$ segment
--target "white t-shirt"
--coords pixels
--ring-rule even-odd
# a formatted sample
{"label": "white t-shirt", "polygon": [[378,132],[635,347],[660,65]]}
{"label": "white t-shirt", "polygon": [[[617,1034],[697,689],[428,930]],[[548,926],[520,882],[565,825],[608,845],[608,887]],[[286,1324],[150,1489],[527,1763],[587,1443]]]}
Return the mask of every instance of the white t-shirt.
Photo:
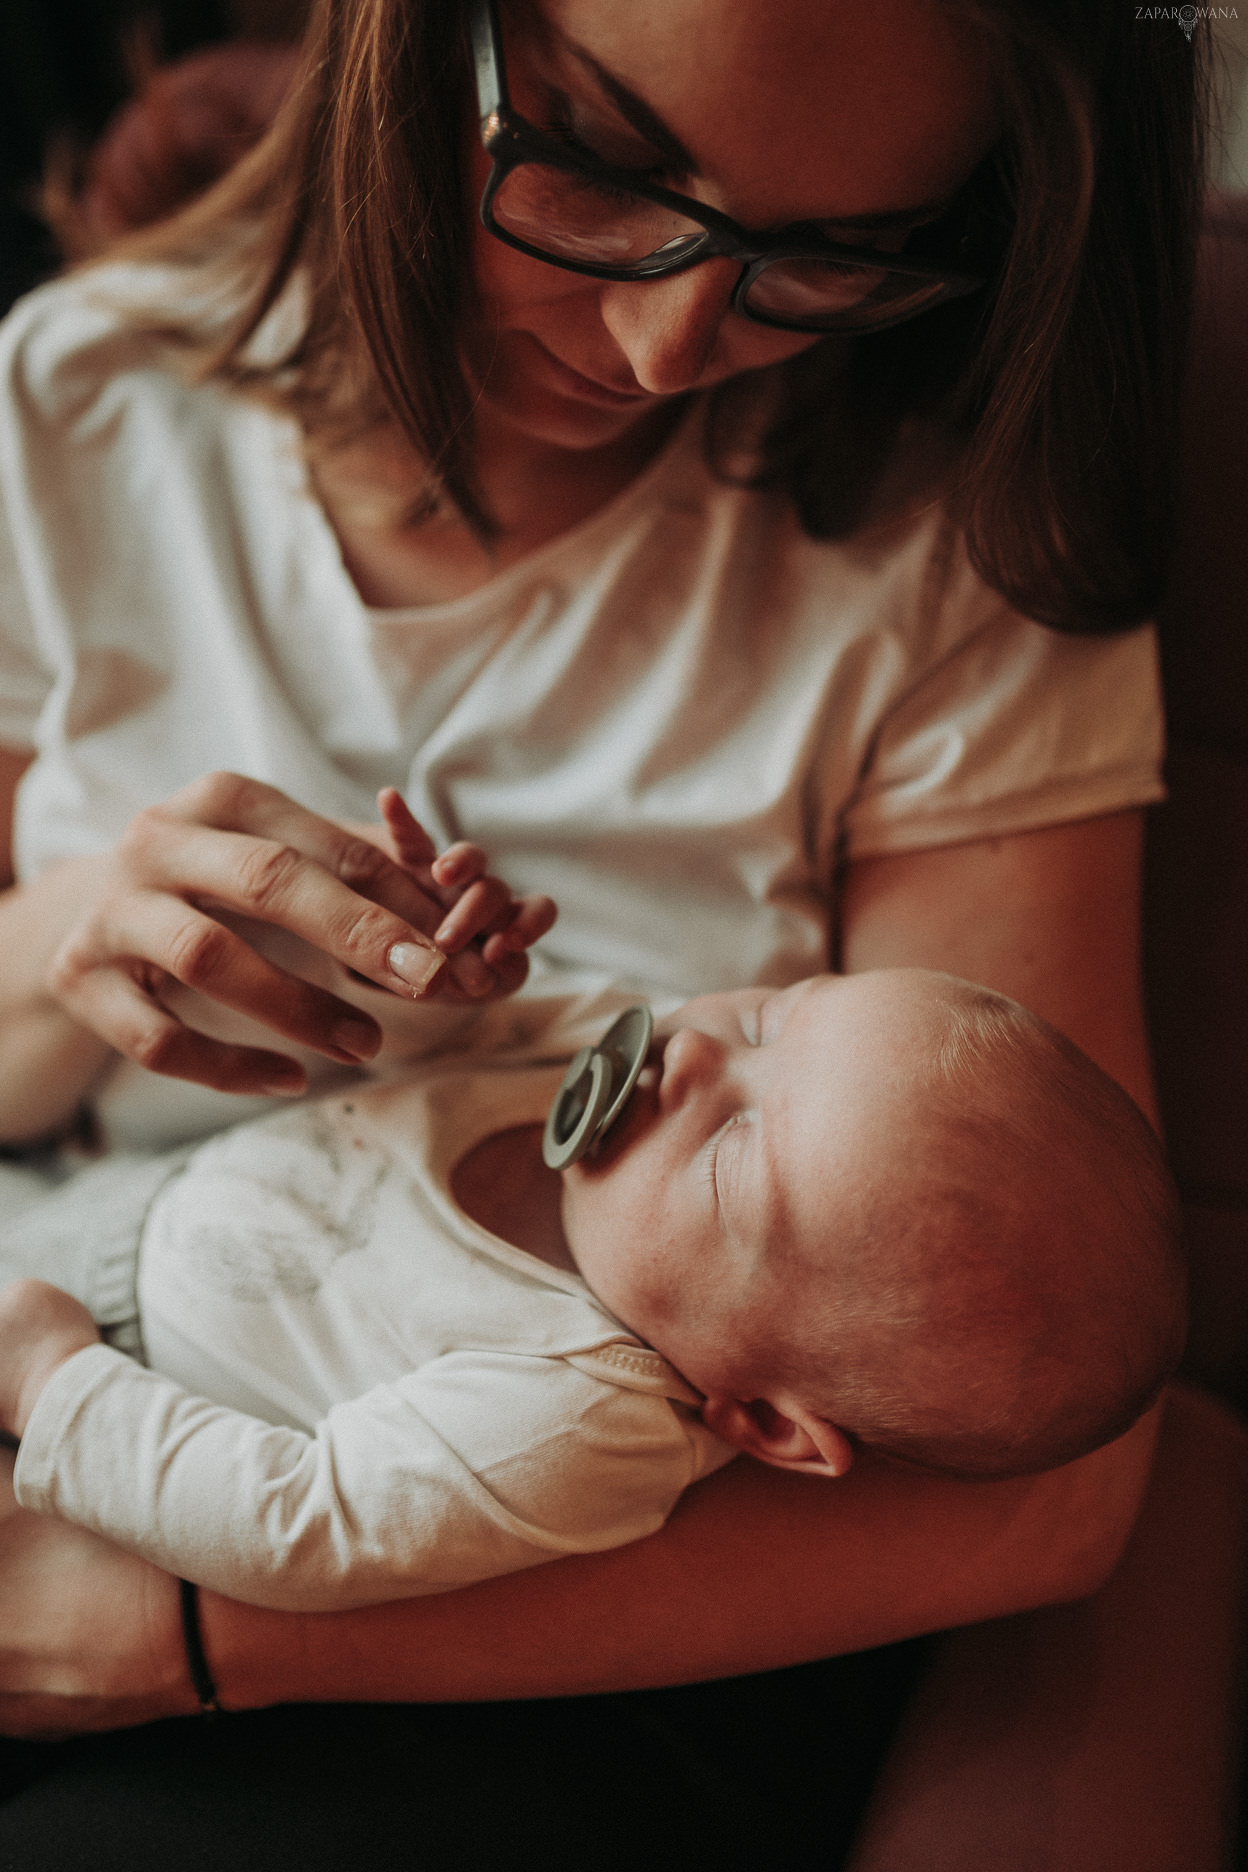
{"label": "white t-shirt", "polygon": [[564,1070],[429,1066],[403,1086],[362,1088],[270,1115],[209,1140],[155,1201],[143,1232],[139,1268],[140,1318],[151,1371],[103,1345],[84,1350],[59,1367],[39,1398],[22,1438],[14,1484],[22,1504],[90,1527],[169,1570],[246,1602],[293,1610],[330,1609],[449,1589],[570,1553],[597,1551],[656,1531],[684,1489],[734,1454],[700,1423],[697,1393],[602,1306],[579,1277],[503,1242],[465,1216],[449,1194],[450,1172],[463,1153],[492,1132],[543,1118]]}
{"label": "white t-shirt", "polygon": [[[705,989],[794,981],[826,965],[830,881],[837,856],[907,851],[1095,815],[1158,798],[1161,725],[1152,634],[1078,640],[1022,620],[980,582],[938,507],[840,544],[810,541],[785,499],[719,484],[703,462],[698,411],[631,487],[586,521],[457,601],[402,610],[369,610],[358,597],[307,477],[295,425],[266,408],[183,378],[155,339],[127,325],[117,303],[176,294],[178,278],[118,266],[49,286],[16,307],[0,335],[0,742],[38,750],[18,796],[18,874],[112,843],[135,812],[215,767],[253,774],[335,820],[371,819],[378,785],[397,784],[436,840],[477,839],[513,890],[553,895],[560,921],[540,948],[529,991],[541,995],[618,985],[664,1008]],[[204,1095],[123,1067],[103,1104],[118,1141],[155,1143],[224,1121]],[[319,957],[305,970],[367,1004],[409,1052],[440,1043],[463,1018],[355,987]]]}

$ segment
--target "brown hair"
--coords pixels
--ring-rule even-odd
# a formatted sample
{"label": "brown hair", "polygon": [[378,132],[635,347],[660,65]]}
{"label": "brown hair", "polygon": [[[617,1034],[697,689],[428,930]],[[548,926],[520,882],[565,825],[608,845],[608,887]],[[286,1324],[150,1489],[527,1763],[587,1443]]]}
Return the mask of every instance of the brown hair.
{"label": "brown hair", "polygon": [[[982,576],[1021,611],[1062,630],[1109,631],[1140,621],[1154,608],[1163,578],[1177,409],[1201,177],[1206,28],[1190,47],[1174,21],[1137,23],[1121,0],[949,0],[994,42],[1009,131],[969,184],[958,210],[1000,253],[994,287],[882,334],[823,342],[779,369],[780,396],[750,479],[785,490],[815,537],[844,537],[863,521],[898,439],[923,429],[938,440],[945,494]],[[472,402],[455,340],[470,283],[462,148],[470,111],[463,8],[430,0],[319,0],[309,29],[303,75],[269,136],[209,198],[142,245],[148,252],[220,252],[223,224],[238,229],[234,305],[243,309],[211,360],[214,374],[279,398],[313,435],[334,443],[389,418],[400,427],[470,523],[485,535],[493,528],[474,476]],[[306,326],[280,358],[259,362],[249,342],[298,269],[309,287]],[[714,459],[739,451],[742,404],[727,385],[707,426]]]}
{"label": "brown hair", "polygon": [[1118,0],[954,0],[958,11],[992,37],[1009,132],[967,187],[964,209],[988,232],[1002,231],[996,288],[855,344],[846,359],[822,348],[791,363],[786,412],[773,431],[768,479],[788,485],[815,535],[842,537],[858,522],[898,431],[925,418],[961,447],[947,495],[980,575],[1023,613],[1059,629],[1096,633],[1126,627],[1152,615],[1163,586],[1172,507],[1171,480],[1203,175],[1209,52],[1199,27],[1190,47],[1175,22],[1138,23]]}

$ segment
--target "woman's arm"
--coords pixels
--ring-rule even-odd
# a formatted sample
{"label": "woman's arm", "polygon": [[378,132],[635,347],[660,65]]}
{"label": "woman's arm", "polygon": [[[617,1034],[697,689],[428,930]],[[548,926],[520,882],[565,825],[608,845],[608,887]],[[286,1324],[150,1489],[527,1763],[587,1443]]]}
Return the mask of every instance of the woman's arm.
{"label": "woman's arm", "polygon": [[[742,1461],[697,1486],[661,1533],[635,1546],[428,1600],[338,1614],[295,1616],[259,1612],[203,1594],[204,1640],[227,1707],[303,1699],[493,1698],[623,1688],[766,1668],[1090,1593],[1109,1574],[1128,1535],[1146,1482],[1155,1426],[1148,1419],[1117,1443],[1057,1472],[1003,1483],[963,1483],[864,1461],[836,1484],[809,1482]],[[1068,1032],[1144,1101],[1150,1084],[1138,1002],[1134,911],[1140,830],[1134,814],[853,867],[846,886],[842,960],[853,968],[920,962],[984,980],[1025,1000]],[[135,1660],[129,1691],[150,1691],[150,1715],[190,1707],[171,1585],[139,1562],[135,1567],[132,1623],[103,1632],[63,1598],[55,1612],[33,1576],[25,1600],[0,1594],[0,1679],[36,1688],[39,1673],[21,1669],[22,1647],[43,1637],[68,1696],[54,1702],[9,1699],[7,1722],[107,1725],[109,1704],[93,1699],[93,1685],[127,1682],[121,1658]]]}
{"label": "woman's arm", "polygon": [[[742,1459],[691,1490],[661,1533],[631,1546],[566,1561],[445,1595],[341,1613],[268,1613],[203,1591],[199,1600],[206,1653],[226,1708],[259,1707],[283,1701],[497,1699],[626,1689],[772,1668],[1089,1593],[1109,1574],[1128,1536],[1146,1481],[1155,1430],[1148,1419],[1118,1442],[1058,1472],[1002,1483],[960,1483],[865,1459],[836,1484],[796,1477]],[[0,1727],[12,1734],[69,1734],[190,1712],[196,1707],[184,1660],[175,1581],[84,1530],[18,1509],[9,1488],[0,1508]]]}
{"label": "woman's arm", "polygon": [[[1170,1397],[1146,1501],[1124,1558],[1103,1590],[1086,1600],[948,1633],[902,1728],[860,1837],[853,1872],[990,1872],[1023,1856],[1038,1872],[1093,1872],[1114,1863],[1142,1872],[1212,1872],[1225,1864],[1241,1740],[1239,1681],[1246,1642],[1242,1581],[1248,1545],[1248,1440],[1228,1412],[1180,1386]],[[1137,923],[1140,815],[1130,814],[989,845],[938,852],[914,866],[886,860],[862,866],[850,882],[854,962],[903,960],[915,926],[890,927],[890,903],[899,887],[928,923],[928,955],[1015,993],[1062,1026],[1126,1086],[1156,1122],[1140,1003]],[[1001,929],[1018,934],[1008,956],[999,955]]]}
{"label": "woman's arm", "polygon": [[1150,1419],[1116,1444],[1056,1473],[1000,1484],[964,1484],[864,1461],[836,1484],[793,1477],[742,1459],[689,1492],[662,1533],[635,1545],[498,1580],[444,1597],[343,1614],[283,1619],[205,1593],[202,1608],[206,1649],[226,1707],[294,1700],[448,1700],[522,1697],[620,1690],[750,1672],[859,1649],[1092,1591],[1109,1574],[1129,1533],[1146,1481],[1155,1427]]}
{"label": "woman's arm", "polygon": [[1122,1084],[1155,1123],[1156,1107],[1142,1005],[1139,935],[1139,907],[1143,814],[1131,811],[1037,831],[850,864],[844,887],[840,966],[848,972],[910,964],[942,969],[1009,994],[1058,1027]]}

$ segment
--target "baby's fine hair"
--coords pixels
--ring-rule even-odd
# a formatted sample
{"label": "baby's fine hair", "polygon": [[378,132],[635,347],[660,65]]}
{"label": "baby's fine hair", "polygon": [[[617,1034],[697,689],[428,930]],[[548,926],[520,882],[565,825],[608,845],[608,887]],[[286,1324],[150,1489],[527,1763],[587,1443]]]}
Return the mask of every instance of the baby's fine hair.
{"label": "baby's fine hair", "polygon": [[866,1220],[866,1238],[839,1244],[832,1258],[838,1290],[823,1315],[831,1338],[824,1370],[834,1375],[817,1408],[865,1445],[946,1473],[982,1477],[1038,1471],[1072,1459],[1124,1432],[1156,1396],[1180,1355],[1186,1319],[1179,1203],[1159,1139],[1128,1095],[1059,1032],[1004,996],[950,979],[942,1034],[927,1065],[925,1153],[920,1197],[904,1176],[891,1181]]}

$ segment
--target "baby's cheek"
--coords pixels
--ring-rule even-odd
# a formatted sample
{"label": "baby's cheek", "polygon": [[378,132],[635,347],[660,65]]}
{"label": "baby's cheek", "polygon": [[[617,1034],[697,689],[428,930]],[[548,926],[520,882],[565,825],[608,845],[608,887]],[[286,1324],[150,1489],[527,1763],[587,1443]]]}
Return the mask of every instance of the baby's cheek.
{"label": "baby's cheek", "polygon": [[588,1176],[579,1163],[563,1172],[562,1220],[569,1247],[579,1263],[595,1258],[599,1242],[610,1234],[614,1202],[613,1193],[607,1190],[601,1178]]}
{"label": "baby's cheek", "polygon": [[568,1246],[587,1283],[615,1311],[620,1294],[628,1289],[630,1270],[647,1223],[633,1185],[636,1179],[620,1170],[608,1172],[585,1171],[579,1164],[565,1172],[562,1214],[564,1231]]}

